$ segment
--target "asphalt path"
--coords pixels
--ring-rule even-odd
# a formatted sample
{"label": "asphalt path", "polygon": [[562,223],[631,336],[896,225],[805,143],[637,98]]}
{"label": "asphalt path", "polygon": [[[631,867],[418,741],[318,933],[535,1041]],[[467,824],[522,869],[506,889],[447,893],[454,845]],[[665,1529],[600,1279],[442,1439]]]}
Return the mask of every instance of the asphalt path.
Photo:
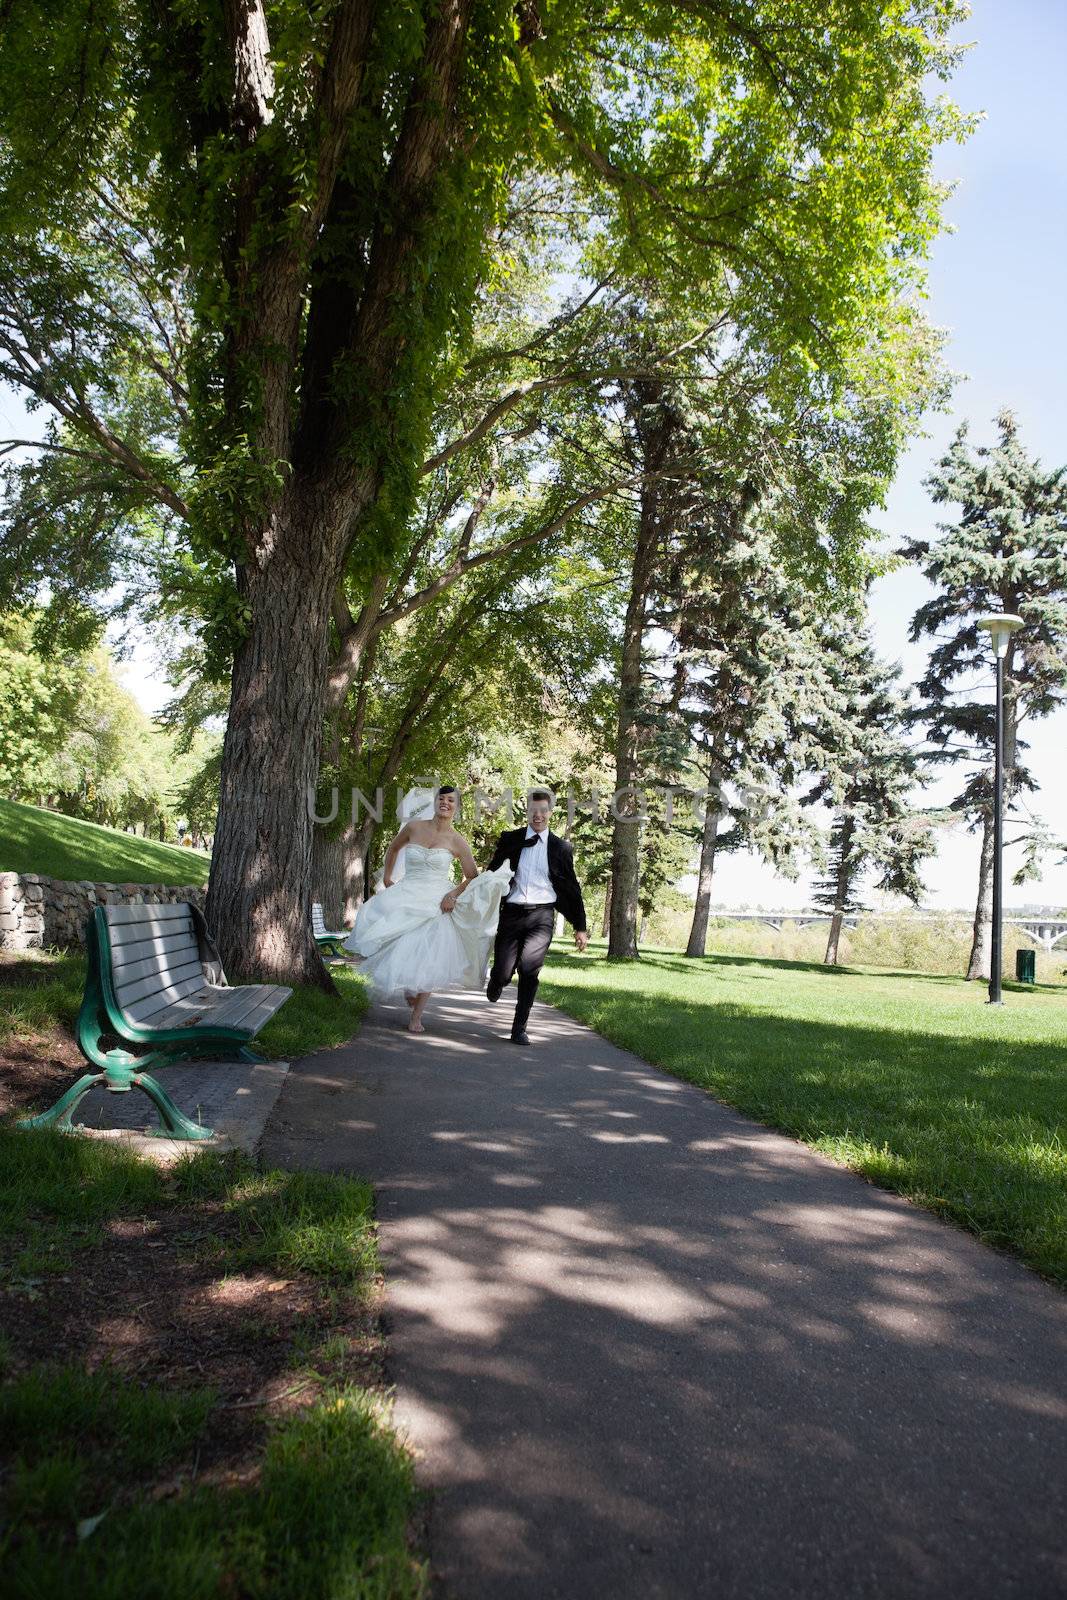
{"label": "asphalt path", "polygon": [[405,1008],[376,1007],[353,1044],[293,1063],[261,1145],[269,1162],[360,1174],[375,1183],[386,1272],[390,1379],[430,1497],[429,1540],[436,1594],[451,1600],[840,1600],[844,1597],[1059,1600],[1067,1594],[1067,1300],[1010,1258],[639,1060],[546,1005],[535,1005],[528,1050],[507,1042],[511,1003],[463,996],[432,999],[421,1039],[404,1032]]}

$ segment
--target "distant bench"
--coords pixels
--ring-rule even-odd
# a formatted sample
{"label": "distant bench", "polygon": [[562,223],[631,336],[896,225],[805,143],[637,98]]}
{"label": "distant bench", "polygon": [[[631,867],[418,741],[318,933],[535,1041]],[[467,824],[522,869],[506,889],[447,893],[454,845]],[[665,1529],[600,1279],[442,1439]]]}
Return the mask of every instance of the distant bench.
{"label": "distant bench", "polygon": [[313,936],[321,952],[331,957],[344,958],[346,952],[344,942],[348,935],[348,930],[329,931],[326,926],[323,909],[320,902],[312,902],[312,918]]}
{"label": "distant bench", "polygon": [[83,1075],[50,1110],[24,1121],[22,1126],[70,1125],[71,1117],[86,1092],[99,1083],[116,1093],[136,1087],[147,1093],[159,1112],[158,1134],[176,1139],[201,1140],[211,1138],[214,1132],[189,1120],[145,1068],[195,1057],[228,1053],[245,1062],[262,1061],[248,1044],[293,992],[290,988],[267,984],[231,987],[227,983],[217,949],[199,909],[187,903],[174,904],[97,906],[87,923],[88,975],[76,1029],[77,1043],[88,1061],[103,1070]]}

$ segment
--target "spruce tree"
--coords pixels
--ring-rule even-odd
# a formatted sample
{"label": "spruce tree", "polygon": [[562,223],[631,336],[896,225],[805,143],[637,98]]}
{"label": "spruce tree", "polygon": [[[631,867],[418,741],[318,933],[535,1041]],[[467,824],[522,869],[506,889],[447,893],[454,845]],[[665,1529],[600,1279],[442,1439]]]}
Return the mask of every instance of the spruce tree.
{"label": "spruce tree", "polygon": [[665,617],[676,640],[675,693],[692,742],[693,759],[707,802],[703,809],[696,900],[686,954],[701,957],[705,952],[715,862],[720,852],[753,846],[780,868],[789,865],[806,833],[803,816],[789,798],[790,787],[816,756],[813,745],[820,711],[832,689],[825,672],[811,595],[784,571],[781,556],[755,519],[748,519],[744,497],[712,505],[673,563],[664,586],[675,606]]}
{"label": "spruce tree", "polygon": [[912,797],[921,773],[920,756],[908,741],[910,718],[906,701],[896,687],[900,669],[879,661],[862,626],[849,626],[847,618],[843,629],[838,625],[825,633],[826,664],[834,692],[826,701],[821,742],[830,760],[807,799],[832,801],[837,809],[831,831],[829,874],[816,883],[812,903],[830,913],[831,922],[824,961],[830,966],[838,963],[841,930],[846,917],[866,908],[858,892],[861,879],[875,870],[877,888],[918,901],[923,889],[918,868],[934,849],[932,821],[913,808]]}
{"label": "spruce tree", "polygon": [[1022,756],[1028,747],[1019,730],[1025,721],[1048,716],[1067,701],[1067,468],[1048,471],[1024,450],[1013,415],[1005,409],[995,418],[1000,438],[995,445],[970,449],[965,424],[927,483],[936,503],[960,507],[958,521],[939,523],[936,539],[909,539],[903,549],[935,587],[937,593],[914,613],[910,637],[936,639],[919,690],[929,740],[937,761],[965,767],[965,780],[950,806],[981,836],[978,889],[968,979],[988,978],[990,968],[995,706],[989,687],[990,653],[986,635],[976,627],[981,614],[1001,611],[1020,614],[1025,626],[1011,638],[1004,664],[1004,768],[1005,814],[1019,826],[1013,840],[1030,846],[1027,871],[1033,871],[1043,829],[1021,813],[1021,799],[1035,788]]}

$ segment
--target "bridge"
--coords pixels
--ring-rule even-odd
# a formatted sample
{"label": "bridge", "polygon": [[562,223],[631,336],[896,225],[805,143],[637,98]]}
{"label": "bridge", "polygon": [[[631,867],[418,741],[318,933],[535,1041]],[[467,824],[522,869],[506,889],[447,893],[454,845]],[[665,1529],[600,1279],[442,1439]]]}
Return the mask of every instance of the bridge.
{"label": "bridge", "polygon": [[[779,932],[787,921],[798,927],[831,922],[830,913],[810,910],[778,910],[734,912],[713,909],[709,915],[716,920],[736,922],[749,921],[762,923]],[[1003,928],[1018,927],[1050,956],[1059,942],[1067,937],[1067,918],[1040,914],[1029,917],[1008,917],[1003,919]],[[878,912],[845,913],[843,920],[844,927],[855,928],[863,917],[879,920]],[[888,913],[884,920],[926,922],[932,920],[929,916],[906,917]],[[947,913],[945,917],[969,928],[973,920],[966,915]]]}

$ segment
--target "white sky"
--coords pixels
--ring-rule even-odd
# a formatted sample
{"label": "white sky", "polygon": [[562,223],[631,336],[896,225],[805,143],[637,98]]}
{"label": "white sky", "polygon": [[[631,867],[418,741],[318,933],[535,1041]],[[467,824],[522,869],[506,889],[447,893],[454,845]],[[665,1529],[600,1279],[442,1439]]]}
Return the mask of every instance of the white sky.
{"label": "white sky", "polygon": [[[917,442],[902,461],[886,510],[877,520],[889,539],[934,528],[935,510],[921,484],[963,418],[970,419],[972,439],[986,443],[993,438],[992,416],[1005,404],[1018,414],[1024,443],[1050,466],[1067,462],[1067,331],[1063,307],[1064,263],[1067,259],[1067,99],[1062,90],[1062,64],[1067,57],[1067,8],[1054,0],[1016,0],[1010,5],[978,0],[961,36],[977,42],[954,81],[953,94],[967,110],[983,109],[987,119],[969,144],[940,152],[940,174],[959,183],[947,214],[956,231],[935,245],[928,310],[934,322],[950,330],[949,364],[962,375],[949,415],[932,419],[928,437]],[[872,618],[880,654],[901,663],[909,682],[924,668],[925,649],[907,642],[908,623],[929,589],[917,572],[905,569],[879,581],[872,596]],[[797,908],[809,901],[809,877],[790,884],[748,854],[721,858],[714,897],[718,904]],[[1034,807],[1061,833],[1067,833],[1067,709],[1031,729],[1030,765],[1040,788]],[[976,885],[977,841],[962,828],[946,836],[925,873],[928,906],[971,909]],[[151,715],[170,697],[146,640],[123,669],[127,685]],[[1006,902],[1067,905],[1067,866],[1048,865],[1041,881],[1006,890]],[[0,390],[0,428],[4,436],[36,437],[43,414],[27,418],[17,397]],[[949,776],[929,793],[934,802],[950,797],[956,776]]]}

